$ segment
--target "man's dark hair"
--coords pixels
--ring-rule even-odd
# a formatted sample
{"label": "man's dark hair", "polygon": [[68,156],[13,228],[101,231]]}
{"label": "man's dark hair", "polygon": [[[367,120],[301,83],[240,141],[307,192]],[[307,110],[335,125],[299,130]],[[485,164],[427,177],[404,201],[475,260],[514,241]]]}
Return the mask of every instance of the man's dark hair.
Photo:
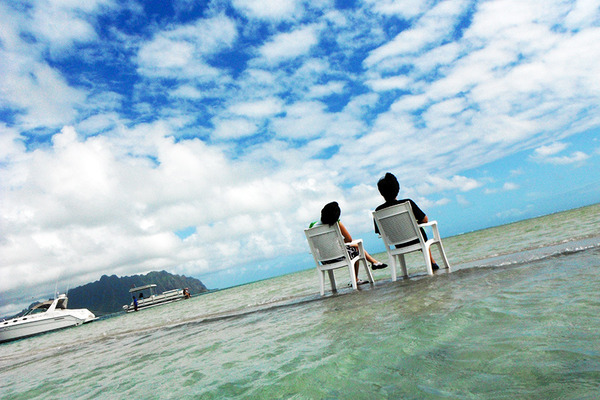
{"label": "man's dark hair", "polygon": [[339,219],[341,212],[340,208],[337,202],[332,202],[325,205],[321,211],[321,221],[323,224],[327,224],[331,226],[336,223]]}
{"label": "man's dark hair", "polygon": [[398,195],[400,186],[395,176],[388,172],[385,176],[378,181],[377,186],[380,193],[386,201],[391,201],[395,199]]}

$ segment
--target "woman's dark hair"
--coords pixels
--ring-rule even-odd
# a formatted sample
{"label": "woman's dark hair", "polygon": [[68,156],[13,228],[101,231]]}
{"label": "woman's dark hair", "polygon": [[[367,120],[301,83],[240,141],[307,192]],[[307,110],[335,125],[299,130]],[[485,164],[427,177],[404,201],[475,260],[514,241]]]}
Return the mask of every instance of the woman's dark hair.
{"label": "woman's dark hair", "polygon": [[395,176],[388,172],[385,176],[378,181],[377,186],[380,193],[386,201],[390,201],[395,199],[398,195],[400,186]]}
{"label": "woman's dark hair", "polygon": [[338,221],[341,214],[341,210],[337,202],[332,202],[325,205],[321,211],[321,222],[330,226],[334,225]]}

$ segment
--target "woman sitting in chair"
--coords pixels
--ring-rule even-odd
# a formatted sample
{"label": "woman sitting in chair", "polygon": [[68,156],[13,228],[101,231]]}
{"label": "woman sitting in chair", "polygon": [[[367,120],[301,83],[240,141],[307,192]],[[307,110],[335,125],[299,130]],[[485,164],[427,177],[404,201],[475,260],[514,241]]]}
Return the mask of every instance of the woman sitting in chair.
{"label": "woman sitting in chair", "polygon": [[[349,232],[339,219],[341,214],[341,210],[337,202],[332,202],[325,205],[321,211],[321,216],[320,221],[313,222],[309,225],[309,229],[317,225],[327,225],[331,226],[337,222],[339,223],[340,230],[344,238],[344,242],[349,243],[353,240]],[[381,269],[387,267],[387,265],[376,260],[365,251],[365,257],[372,265],[372,269]],[[358,255],[358,247],[356,244],[346,245],[349,255],[351,259]],[[355,271],[357,283],[358,285],[368,283],[368,281],[364,281],[358,278],[358,264],[355,264]],[[323,264],[334,262],[338,260],[324,261]]]}

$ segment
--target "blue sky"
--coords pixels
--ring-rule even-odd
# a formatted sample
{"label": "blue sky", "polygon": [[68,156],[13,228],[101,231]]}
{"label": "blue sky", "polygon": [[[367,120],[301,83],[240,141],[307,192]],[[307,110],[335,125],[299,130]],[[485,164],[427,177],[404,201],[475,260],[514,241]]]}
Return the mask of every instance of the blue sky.
{"label": "blue sky", "polygon": [[464,1],[365,0],[357,1],[244,0],[195,2],[187,1],[40,0],[0,2],[0,315],[7,315],[52,292],[57,282],[62,290],[99,279],[102,274],[131,275],[158,269],[197,277],[210,287],[226,287],[311,266],[303,231],[325,203],[335,200],[342,206],[342,219],[355,237],[364,237],[371,253],[383,249],[371,230],[370,211],[381,202],[375,183],[387,171],[394,173],[401,182],[401,196],[413,198],[447,236],[590,204],[600,201],[600,79],[600,2],[591,0],[528,2],[518,0]]}

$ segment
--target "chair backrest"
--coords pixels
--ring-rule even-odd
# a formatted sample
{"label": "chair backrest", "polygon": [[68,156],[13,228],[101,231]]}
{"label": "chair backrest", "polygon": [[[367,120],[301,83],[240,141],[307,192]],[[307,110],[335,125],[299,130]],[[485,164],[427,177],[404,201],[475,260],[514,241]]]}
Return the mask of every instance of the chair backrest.
{"label": "chair backrest", "polygon": [[320,225],[307,229],[304,231],[312,253],[316,261],[321,262],[347,256],[346,249],[340,229],[337,223],[331,226],[325,225]]}
{"label": "chair backrest", "polygon": [[418,239],[422,241],[423,239],[409,202],[405,202],[373,212],[373,216],[379,229],[379,231],[385,243],[390,246],[402,245]]}

